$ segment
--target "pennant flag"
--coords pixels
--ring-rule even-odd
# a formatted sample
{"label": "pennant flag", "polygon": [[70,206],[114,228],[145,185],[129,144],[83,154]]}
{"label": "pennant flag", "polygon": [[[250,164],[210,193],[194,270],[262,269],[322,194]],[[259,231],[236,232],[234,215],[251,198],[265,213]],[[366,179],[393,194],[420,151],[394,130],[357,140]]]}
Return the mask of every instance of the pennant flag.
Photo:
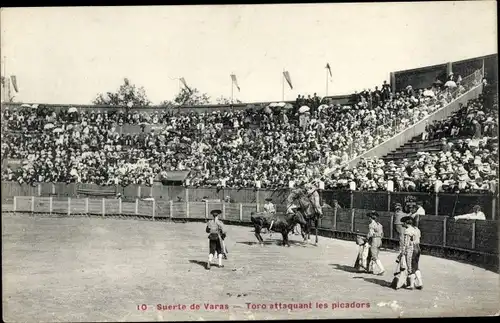
{"label": "pennant flag", "polygon": [[326,66],[326,67],[328,70],[331,77],[332,77],[331,67],[330,66],[328,62]]}
{"label": "pennant flag", "polygon": [[17,79],[15,75],[11,75],[11,81],[13,86],[16,93],[18,93],[17,80]]}
{"label": "pennant flag", "polygon": [[232,74],[231,73],[231,78],[233,83],[237,88],[239,92],[240,90],[240,88],[237,82],[236,75]]}
{"label": "pennant flag", "polygon": [[292,84],[290,75],[288,71],[284,71],[283,74],[285,78],[291,89],[293,89],[293,85]]}
{"label": "pennant flag", "polygon": [[182,83],[189,92],[193,92],[192,91],[188,86],[184,78],[182,77],[179,79],[181,83]]}

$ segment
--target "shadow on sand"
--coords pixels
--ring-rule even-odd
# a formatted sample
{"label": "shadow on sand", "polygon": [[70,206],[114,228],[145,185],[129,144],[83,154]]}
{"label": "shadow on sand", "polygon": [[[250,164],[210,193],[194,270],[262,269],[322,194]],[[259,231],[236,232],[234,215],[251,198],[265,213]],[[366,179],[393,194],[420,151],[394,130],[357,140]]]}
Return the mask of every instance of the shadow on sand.
{"label": "shadow on sand", "polygon": [[201,266],[205,268],[207,264],[207,262],[206,261],[190,260],[188,261],[191,263],[196,264]]}
{"label": "shadow on sand", "polygon": [[[266,239],[268,240],[264,240],[263,244],[266,245],[277,245],[281,246],[282,244],[282,240],[280,239]],[[237,243],[248,245],[250,246],[259,244],[259,242],[255,241],[238,241]],[[289,240],[289,244],[291,245],[295,245],[305,247],[305,244],[301,241]]]}
{"label": "shadow on sand", "polygon": [[358,270],[351,266],[338,264],[329,264],[333,266],[334,266],[336,270],[339,270],[351,273],[359,273],[359,274],[363,273],[362,271],[358,271]]}
{"label": "shadow on sand", "polygon": [[363,279],[364,281],[379,285],[380,286],[388,288],[392,288],[391,286],[391,282],[386,281],[382,279],[373,278],[369,277],[370,278],[363,277],[359,277],[352,277],[355,279]]}

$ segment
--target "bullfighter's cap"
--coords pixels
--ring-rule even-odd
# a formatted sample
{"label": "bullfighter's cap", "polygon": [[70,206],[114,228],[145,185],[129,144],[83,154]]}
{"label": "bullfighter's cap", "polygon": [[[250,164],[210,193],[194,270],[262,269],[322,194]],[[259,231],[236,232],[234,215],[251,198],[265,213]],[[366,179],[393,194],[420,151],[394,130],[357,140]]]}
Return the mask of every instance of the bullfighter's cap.
{"label": "bullfighter's cap", "polygon": [[219,215],[222,214],[222,211],[218,209],[215,209],[210,212],[213,217],[214,215],[214,217]]}

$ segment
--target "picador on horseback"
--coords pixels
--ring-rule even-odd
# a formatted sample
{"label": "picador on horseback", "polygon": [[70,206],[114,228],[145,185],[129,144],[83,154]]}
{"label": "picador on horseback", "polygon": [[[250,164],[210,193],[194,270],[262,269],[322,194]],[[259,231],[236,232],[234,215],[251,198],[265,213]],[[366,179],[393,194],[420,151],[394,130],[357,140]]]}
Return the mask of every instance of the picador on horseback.
{"label": "picador on horseback", "polygon": [[270,231],[278,232],[282,234],[283,238],[283,245],[289,246],[288,239],[288,235],[298,223],[301,227],[304,240],[308,239],[312,221],[315,221],[316,235],[316,244],[318,241],[317,231],[318,221],[322,214],[318,190],[314,185],[305,185],[304,187],[295,189],[291,192],[287,198],[287,206],[285,214],[273,212],[266,212],[252,213],[251,219],[255,229],[255,235],[262,246],[263,242],[261,235],[261,230],[265,228]]}

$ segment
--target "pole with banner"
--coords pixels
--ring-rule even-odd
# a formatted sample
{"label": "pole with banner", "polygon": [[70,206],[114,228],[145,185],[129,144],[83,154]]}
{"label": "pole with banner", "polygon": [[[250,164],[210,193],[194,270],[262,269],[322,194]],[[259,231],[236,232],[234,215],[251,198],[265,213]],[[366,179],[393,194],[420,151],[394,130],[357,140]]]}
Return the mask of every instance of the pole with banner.
{"label": "pole with banner", "polygon": [[285,76],[284,72],[285,74],[285,70],[283,68],[282,79],[282,101],[284,101],[284,88]]}

